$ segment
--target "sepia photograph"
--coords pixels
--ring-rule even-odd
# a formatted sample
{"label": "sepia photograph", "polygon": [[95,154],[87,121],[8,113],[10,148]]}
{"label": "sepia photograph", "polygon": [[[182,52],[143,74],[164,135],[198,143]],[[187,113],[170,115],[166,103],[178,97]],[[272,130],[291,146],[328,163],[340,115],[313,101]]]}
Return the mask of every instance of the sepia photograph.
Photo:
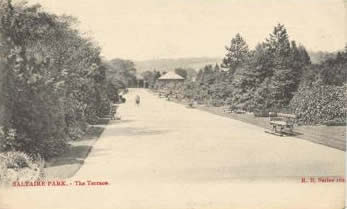
{"label": "sepia photograph", "polygon": [[345,168],[347,108],[347,0],[78,0],[0,0],[0,209],[347,209]]}

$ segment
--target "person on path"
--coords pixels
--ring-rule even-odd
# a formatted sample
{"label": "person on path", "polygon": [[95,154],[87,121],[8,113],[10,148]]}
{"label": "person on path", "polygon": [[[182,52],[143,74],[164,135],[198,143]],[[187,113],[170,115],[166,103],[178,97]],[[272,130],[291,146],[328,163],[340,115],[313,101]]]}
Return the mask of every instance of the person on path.
{"label": "person on path", "polygon": [[117,120],[118,119],[117,114],[118,105],[116,104],[111,104],[111,120]]}
{"label": "person on path", "polygon": [[136,97],[135,101],[137,106],[141,105],[140,104],[140,96],[138,95],[136,95]]}

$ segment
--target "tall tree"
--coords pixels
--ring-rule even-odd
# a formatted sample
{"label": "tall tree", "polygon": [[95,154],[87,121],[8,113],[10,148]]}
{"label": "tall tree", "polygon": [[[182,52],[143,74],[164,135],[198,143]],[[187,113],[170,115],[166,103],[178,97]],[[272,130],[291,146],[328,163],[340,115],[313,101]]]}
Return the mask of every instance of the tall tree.
{"label": "tall tree", "polygon": [[121,83],[122,86],[127,87],[132,83],[135,82],[136,76],[136,68],[134,62],[130,60],[127,60],[116,58],[107,63],[108,69],[107,74],[109,78],[110,79],[117,80],[117,82]]}
{"label": "tall tree", "polygon": [[185,79],[186,79],[188,75],[187,70],[186,70],[182,68],[176,68],[175,71],[175,73],[179,75]]}
{"label": "tall tree", "polygon": [[343,52],[338,52],[335,58],[329,59],[324,62],[320,65],[318,66],[319,70],[319,76],[323,84],[330,85],[334,85],[341,86],[345,84],[346,83],[347,75],[347,53],[342,51]]}
{"label": "tall tree", "polygon": [[246,60],[249,52],[248,46],[244,39],[243,39],[239,33],[237,33],[235,37],[231,40],[231,42],[230,46],[225,47],[227,51],[225,56],[223,59],[222,68],[227,68],[230,72],[231,75],[233,75],[237,68],[238,67]]}
{"label": "tall tree", "polygon": [[16,132],[15,140],[4,142],[0,140],[1,148],[24,151],[35,154],[40,153],[44,157],[49,157],[57,154],[65,144],[67,139],[83,134],[87,118],[96,117],[101,106],[109,106],[105,92],[105,67],[101,65],[100,50],[89,39],[83,38],[77,30],[73,29],[73,18],[57,16],[46,12],[38,5],[31,6],[24,3],[14,4],[9,0],[5,3],[0,4],[0,34],[5,41],[1,43],[3,52],[2,59],[6,65],[3,71],[6,81],[2,83],[2,92],[5,105],[4,128],[8,130],[12,129]]}
{"label": "tall tree", "polygon": [[295,92],[298,88],[300,83],[303,78],[302,75],[303,77],[304,72],[308,66],[309,65],[311,64],[310,58],[304,46],[300,45],[298,48],[295,41],[291,41],[291,54],[289,58],[290,62],[289,66],[292,70],[293,81],[294,81],[291,87],[291,91]]}
{"label": "tall tree", "polygon": [[292,86],[295,86],[296,80],[296,75],[291,65],[291,58],[292,52],[287,31],[284,25],[279,24],[274,28],[273,32],[267,40],[266,43],[269,50],[273,57],[273,74],[270,86],[271,90],[272,104],[279,107],[287,105],[292,97],[295,90]]}

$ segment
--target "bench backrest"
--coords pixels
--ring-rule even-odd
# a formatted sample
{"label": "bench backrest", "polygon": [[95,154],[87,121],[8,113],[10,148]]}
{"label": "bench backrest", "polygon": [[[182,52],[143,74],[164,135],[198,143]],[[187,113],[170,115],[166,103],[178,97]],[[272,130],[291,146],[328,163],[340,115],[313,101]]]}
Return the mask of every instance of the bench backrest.
{"label": "bench backrest", "polygon": [[277,113],[277,117],[282,117],[287,118],[296,119],[296,115],[291,114]]}
{"label": "bench backrest", "polygon": [[277,117],[288,118],[295,119],[297,118],[296,115],[291,114],[279,113],[273,112],[269,112],[269,117]]}
{"label": "bench backrest", "polygon": [[270,121],[284,121],[290,124],[294,124],[295,122],[296,117],[297,119],[296,115],[291,114],[279,113],[270,112],[269,114],[270,118]]}

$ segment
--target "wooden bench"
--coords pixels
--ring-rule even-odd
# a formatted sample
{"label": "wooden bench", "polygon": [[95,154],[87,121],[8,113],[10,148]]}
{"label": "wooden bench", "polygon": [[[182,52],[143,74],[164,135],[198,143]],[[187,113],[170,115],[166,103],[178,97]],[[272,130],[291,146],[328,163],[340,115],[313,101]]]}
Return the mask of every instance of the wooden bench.
{"label": "wooden bench", "polygon": [[196,101],[188,101],[187,106],[189,108],[194,108],[196,105]]}
{"label": "wooden bench", "polygon": [[166,98],[167,97],[167,93],[163,92],[159,92],[159,98]]}
{"label": "wooden bench", "polygon": [[239,114],[245,114],[246,112],[246,111],[238,109],[239,110],[235,110],[234,113]]}
{"label": "wooden bench", "polygon": [[296,122],[296,115],[291,114],[277,113],[270,112],[269,114],[270,120],[270,124],[272,128],[271,132],[270,133],[277,135],[283,136],[284,135],[293,135],[294,131],[293,133],[294,126]]}
{"label": "wooden bench", "polygon": [[232,108],[229,106],[225,107],[223,109],[224,114],[225,113],[232,113]]}

